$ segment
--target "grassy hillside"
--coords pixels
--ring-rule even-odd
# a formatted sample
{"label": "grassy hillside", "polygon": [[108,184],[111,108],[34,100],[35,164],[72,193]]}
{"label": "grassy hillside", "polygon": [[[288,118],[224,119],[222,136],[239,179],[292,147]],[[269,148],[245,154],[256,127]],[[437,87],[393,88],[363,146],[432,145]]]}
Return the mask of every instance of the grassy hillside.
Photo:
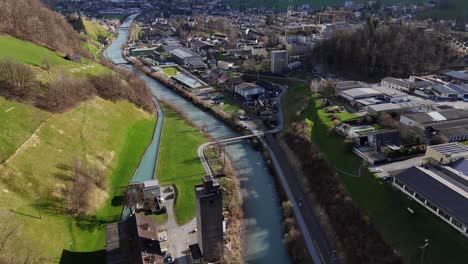
{"label": "grassy hillside", "polygon": [[64,70],[69,71],[78,76],[84,76],[88,74],[95,75],[109,71],[108,69],[101,65],[83,58],[82,63],[78,63],[67,60],[60,54],[42,46],[7,35],[0,35],[0,60],[6,58],[11,58],[19,62],[33,66],[38,72],[40,78],[48,78],[54,75],[58,71]]}
{"label": "grassy hillside", "polygon": [[102,26],[98,23],[93,21],[87,20],[83,20],[83,24],[85,28],[85,32],[88,37],[89,37],[88,41],[84,44],[85,49],[87,49],[96,59],[99,58],[98,52],[101,45],[102,44],[98,41],[99,37],[103,37],[106,38],[110,37],[111,34]]}
{"label": "grassy hillside", "polygon": [[[114,103],[98,98],[82,103],[82,104],[69,112],[50,116],[35,134],[30,135],[39,125],[39,120],[44,120],[48,115],[37,109],[16,104],[14,109],[9,111],[12,115],[6,123],[2,121],[2,131],[15,131],[22,125],[28,129],[16,141],[16,145],[25,138],[29,138],[8,163],[0,167],[0,217],[5,219],[19,230],[10,239],[0,256],[28,252],[49,258],[59,258],[63,249],[72,249],[76,251],[91,251],[102,249],[105,243],[104,223],[118,219],[121,211],[121,192],[132,175],[150,139],[155,122],[153,117],[125,101]],[[102,168],[109,180],[107,192],[97,189],[92,191],[92,202],[87,215],[77,220],[65,212],[62,192],[69,180],[71,162],[78,159]],[[20,118],[27,118],[14,123],[13,113],[17,116],[23,112],[28,113]],[[24,123],[33,116],[39,117],[26,127]],[[7,140],[8,133],[1,133],[0,140]],[[8,103],[1,107],[0,111],[9,106]],[[27,246],[20,241],[27,239]],[[42,216],[40,220],[38,206]],[[0,102],[5,103],[3,98]]]}
{"label": "grassy hillside", "polygon": [[50,113],[40,110],[32,106],[7,100],[0,96],[0,121],[1,119],[0,128],[0,164],[9,158],[23,142],[27,140],[36,129],[52,115]]}
{"label": "grassy hillside", "polygon": [[94,40],[98,40],[98,37],[102,36],[103,37],[109,37],[110,35],[110,33],[102,26],[98,23],[93,21],[87,20],[83,20],[83,22],[85,29],[85,33],[89,36]]}
{"label": "grassy hillside", "polygon": [[172,184],[176,185],[178,192],[175,209],[175,215],[178,222],[182,224],[187,222],[195,216],[195,205],[194,186],[201,183],[201,179],[205,172],[197,154],[197,150],[199,146],[207,141],[203,134],[188,123],[169,107],[164,107],[165,115],[164,125],[162,135],[156,175],[162,185],[166,186]]}

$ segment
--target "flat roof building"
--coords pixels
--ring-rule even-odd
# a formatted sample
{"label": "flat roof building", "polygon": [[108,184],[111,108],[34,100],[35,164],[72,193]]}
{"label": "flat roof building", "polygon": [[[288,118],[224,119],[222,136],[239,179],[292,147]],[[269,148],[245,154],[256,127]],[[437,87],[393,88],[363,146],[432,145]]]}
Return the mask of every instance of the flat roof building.
{"label": "flat roof building", "polygon": [[245,101],[250,101],[258,99],[259,97],[265,93],[265,89],[262,87],[254,83],[244,82],[234,86],[234,92],[238,94],[243,97]]}
{"label": "flat roof building", "polygon": [[442,110],[425,113],[419,113],[405,114],[400,116],[400,129],[410,131],[425,142],[429,143],[434,136],[439,135],[441,138],[442,142],[448,142],[463,141],[468,139],[468,110],[456,109],[445,109],[447,110]]}
{"label": "flat roof building", "polygon": [[426,208],[431,212],[449,224],[466,237],[468,237],[468,169],[468,165],[465,160],[465,165],[453,166],[443,166],[427,165],[423,167],[412,167],[401,172],[395,175],[393,179],[393,186]]}
{"label": "flat roof building", "polygon": [[447,164],[451,163],[460,159],[468,158],[468,146],[465,145],[458,142],[454,142],[450,143],[428,146],[426,149],[425,158],[431,158],[438,162],[442,164]]}

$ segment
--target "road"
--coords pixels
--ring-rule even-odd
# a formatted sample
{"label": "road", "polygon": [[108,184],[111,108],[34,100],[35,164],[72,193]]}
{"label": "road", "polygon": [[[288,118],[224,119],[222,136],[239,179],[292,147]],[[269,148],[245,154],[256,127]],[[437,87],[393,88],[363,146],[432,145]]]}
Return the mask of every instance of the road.
{"label": "road", "polygon": [[339,263],[339,261],[334,255],[334,251],[321,226],[319,219],[316,215],[312,206],[309,201],[309,197],[304,191],[302,185],[284,153],[277,142],[273,134],[266,134],[262,139],[269,152],[281,183],[286,194],[293,205],[294,213],[299,226],[304,236],[305,241],[314,263]]}
{"label": "road", "polygon": [[[251,135],[235,137],[217,141],[209,142],[201,145],[198,149],[198,155],[204,167],[207,174],[212,176],[213,174],[203,152],[204,148],[212,144],[221,143],[225,143],[253,137],[260,137],[261,141],[267,149],[271,157],[283,189],[293,205],[293,210],[300,229],[306,243],[307,249],[314,263],[331,263],[335,264],[339,263],[339,259],[335,255],[334,251],[323,230],[311,204],[310,204],[308,195],[303,191],[302,186],[287,158],[284,154],[276,140],[274,135],[282,130],[284,126],[284,118],[281,106],[281,97],[278,106],[280,110],[279,117],[279,126],[275,129],[263,132],[257,127],[246,126],[252,133]],[[281,96],[283,96],[286,91],[287,87],[281,87],[282,91]]]}

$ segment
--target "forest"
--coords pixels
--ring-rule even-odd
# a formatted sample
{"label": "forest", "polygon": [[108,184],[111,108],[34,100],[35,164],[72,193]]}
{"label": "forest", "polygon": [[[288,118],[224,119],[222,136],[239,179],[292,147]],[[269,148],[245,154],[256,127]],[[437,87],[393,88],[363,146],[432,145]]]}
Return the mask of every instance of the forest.
{"label": "forest", "polygon": [[330,38],[318,44],[314,49],[313,56],[316,61],[322,64],[328,70],[340,73],[348,77],[365,81],[375,81],[387,76],[406,78],[410,75],[434,72],[456,61],[456,56],[452,54],[443,37],[437,31],[431,32],[426,32],[411,24],[400,24],[384,25],[374,19],[370,19],[362,29],[347,29],[335,32]]}

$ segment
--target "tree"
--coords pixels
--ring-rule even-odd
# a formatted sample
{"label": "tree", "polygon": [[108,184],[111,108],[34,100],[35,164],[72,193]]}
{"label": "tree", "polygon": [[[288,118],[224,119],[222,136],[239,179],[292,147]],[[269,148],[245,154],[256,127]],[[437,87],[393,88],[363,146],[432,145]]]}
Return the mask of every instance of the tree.
{"label": "tree", "polygon": [[0,64],[0,82],[4,83],[3,87],[0,87],[3,91],[3,94],[10,97],[22,97],[31,93],[35,79],[34,74],[30,67],[19,63],[11,59],[4,59]]}

